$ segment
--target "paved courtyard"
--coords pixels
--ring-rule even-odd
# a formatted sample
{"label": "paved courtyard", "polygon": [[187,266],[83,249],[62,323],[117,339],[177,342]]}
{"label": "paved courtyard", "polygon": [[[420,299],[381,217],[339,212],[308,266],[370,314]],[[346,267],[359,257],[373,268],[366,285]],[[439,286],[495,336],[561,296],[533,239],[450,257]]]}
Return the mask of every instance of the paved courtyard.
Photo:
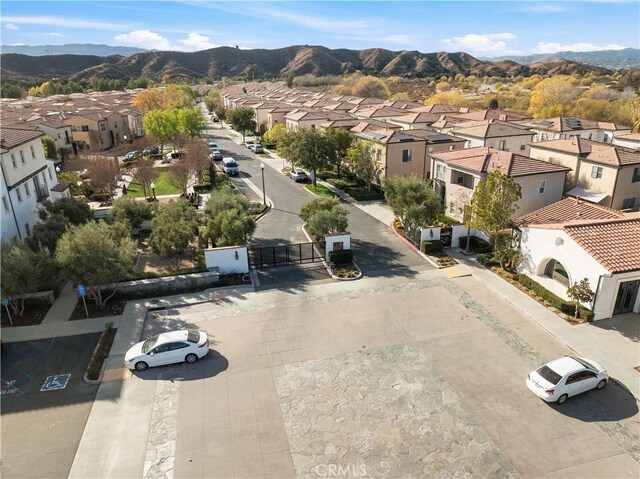
{"label": "paved courtyard", "polygon": [[[384,278],[305,286],[304,290],[268,291],[231,296],[224,300],[147,315],[144,335],[181,324],[206,330],[210,336],[212,353],[194,365],[183,364],[127,375],[127,381],[103,385],[94,408],[106,409],[100,420],[108,421],[109,414],[124,420],[123,411],[151,426],[137,430],[134,423],[111,450],[95,456],[81,446],[70,477],[85,477],[90,471],[103,470],[106,477],[269,477],[564,477],[639,477],[638,407],[634,397],[616,384],[571,399],[563,406],[548,405],[531,394],[523,383],[527,373],[540,363],[570,352],[540,327],[496,297],[473,277],[448,279],[436,270],[417,272],[412,279]],[[113,398],[106,394],[113,385]]]}

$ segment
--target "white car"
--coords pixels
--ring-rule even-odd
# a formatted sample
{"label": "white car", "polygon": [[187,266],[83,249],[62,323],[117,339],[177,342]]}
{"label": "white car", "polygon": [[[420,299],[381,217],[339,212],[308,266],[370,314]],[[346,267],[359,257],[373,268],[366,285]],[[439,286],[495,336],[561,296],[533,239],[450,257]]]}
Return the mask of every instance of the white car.
{"label": "white car", "polygon": [[609,377],[607,371],[594,361],[580,357],[564,356],[548,363],[527,375],[526,384],[531,391],[546,402],[556,402],[561,405],[570,397],[592,389],[602,390],[607,384]]}
{"label": "white car", "polygon": [[209,345],[207,333],[203,331],[187,330],[179,330],[160,334],[152,337],[131,347],[125,355],[125,364],[127,368],[143,371],[150,367],[182,362],[193,363],[206,355],[209,351]]}
{"label": "white car", "polygon": [[308,180],[308,176],[304,170],[299,168],[296,168],[291,170],[290,174],[290,178],[297,182],[304,182]]}

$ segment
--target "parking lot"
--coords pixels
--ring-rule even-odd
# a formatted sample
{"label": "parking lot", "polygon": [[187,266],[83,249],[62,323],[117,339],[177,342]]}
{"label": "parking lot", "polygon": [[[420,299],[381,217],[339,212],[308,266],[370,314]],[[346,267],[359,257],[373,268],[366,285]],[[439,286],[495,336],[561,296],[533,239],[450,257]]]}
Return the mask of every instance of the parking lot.
{"label": "parking lot", "polygon": [[82,380],[86,366],[99,338],[99,333],[4,344],[2,355],[2,477],[66,477],[69,471],[98,387],[87,384]]}
{"label": "parking lot", "polygon": [[[548,405],[531,394],[524,383],[527,373],[542,363],[571,352],[542,329],[490,293],[472,277],[447,280],[434,270],[418,272],[411,282],[382,278],[351,283],[307,285],[306,290],[266,291],[237,300],[177,309],[156,317],[149,333],[167,324],[191,324],[210,333],[211,356],[195,365],[178,365],[134,375],[126,384],[127,397],[150,401],[149,429],[139,467],[145,477],[159,477],[169,471],[176,477],[326,477],[329,470],[351,470],[351,476],[392,477],[476,476],[481,477],[638,477],[638,407],[633,396],[616,384],[572,398],[564,406]],[[160,437],[159,431],[175,430],[171,437]]]}

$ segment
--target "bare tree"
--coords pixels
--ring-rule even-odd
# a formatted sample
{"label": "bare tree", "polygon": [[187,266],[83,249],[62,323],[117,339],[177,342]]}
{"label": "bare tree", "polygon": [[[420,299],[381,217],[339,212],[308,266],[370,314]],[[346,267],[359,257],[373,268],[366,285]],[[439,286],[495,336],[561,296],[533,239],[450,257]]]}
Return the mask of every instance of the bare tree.
{"label": "bare tree", "polygon": [[182,193],[186,195],[189,182],[192,177],[193,169],[186,157],[183,157],[174,162],[168,169],[169,174],[168,181],[171,185],[179,189]]}
{"label": "bare tree", "polygon": [[192,173],[195,175],[197,183],[202,183],[204,170],[210,164],[208,144],[204,140],[193,141],[186,145],[186,159],[192,168]]}
{"label": "bare tree", "polygon": [[120,169],[117,158],[111,158],[103,156],[88,156],[86,164],[89,175],[91,179],[91,184],[96,188],[108,193],[112,198],[117,185],[117,181],[120,176]]}
{"label": "bare tree", "polygon": [[135,178],[140,185],[142,186],[145,198],[147,195],[147,189],[149,188],[150,184],[154,182],[158,176],[158,169],[154,167],[154,161],[151,157],[147,157],[138,160],[135,174]]}

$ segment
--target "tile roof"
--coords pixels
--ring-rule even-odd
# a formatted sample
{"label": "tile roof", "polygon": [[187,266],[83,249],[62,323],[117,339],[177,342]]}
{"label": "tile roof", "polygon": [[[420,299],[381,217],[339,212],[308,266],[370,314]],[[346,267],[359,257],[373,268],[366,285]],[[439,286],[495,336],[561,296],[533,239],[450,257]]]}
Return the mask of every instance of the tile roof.
{"label": "tile roof", "polygon": [[528,121],[521,123],[533,128],[540,130],[560,132],[578,131],[592,129],[598,129],[598,123],[593,121],[571,117],[566,117],[562,116],[553,118],[543,119]]}
{"label": "tile roof", "polygon": [[45,134],[41,131],[33,129],[17,128],[13,128],[4,126],[0,126],[0,147],[4,149],[11,149],[22,144],[38,138]]}
{"label": "tile roof", "polygon": [[600,205],[578,198],[568,197],[522,216],[516,219],[515,223],[519,225],[562,223],[577,220],[595,220],[624,218],[625,216],[623,212]]}
{"label": "tile roof", "polygon": [[475,138],[496,138],[512,136],[529,136],[533,137],[535,133],[519,126],[508,124],[510,123],[495,121],[491,121],[486,124],[464,128],[462,124],[454,127],[451,134],[462,136],[467,136]]}
{"label": "tile roof", "polygon": [[440,116],[441,115],[427,112],[413,112],[400,116],[394,116],[392,121],[395,121],[408,124],[421,123],[431,124],[434,123],[440,119]]}
{"label": "tile roof", "polygon": [[535,143],[530,146],[533,148],[539,148],[576,154],[581,155],[583,159],[597,163],[618,166],[640,163],[640,151],[630,148],[608,143],[598,142],[578,137],[574,137],[567,139],[550,140]]}
{"label": "tile roof", "polygon": [[540,174],[560,172],[569,172],[569,168],[509,152],[497,150],[489,147],[475,147],[449,152],[443,152],[433,153],[432,157],[437,160],[443,161],[452,166],[461,168],[480,173],[485,173],[493,171],[497,171],[510,177],[516,177]]}
{"label": "tile roof", "polygon": [[407,114],[407,111],[388,107],[382,107],[379,105],[366,105],[368,106],[357,107],[350,110],[349,109],[349,113],[359,117],[366,118],[381,118],[402,116]]}
{"label": "tile roof", "polygon": [[51,188],[51,191],[56,192],[63,192],[69,188],[71,184],[71,182],[67,181],[59,181],[59,183]]}
{"label": "tile roof", "polygon": [[613,138],[615,139],[619,139],[636,141],[640,141],[640,132],[635,132],[637,133],[633,133],[621,135],[617,135]]}
{"label": "tile roof", "polygon": [[483,110],[475,111],[456,115],[457,118],[472,120],[489,120],[493,119],[505,121],[514,121],[531,119],[530,116],[507,110],[499,109],[485,109]]}

